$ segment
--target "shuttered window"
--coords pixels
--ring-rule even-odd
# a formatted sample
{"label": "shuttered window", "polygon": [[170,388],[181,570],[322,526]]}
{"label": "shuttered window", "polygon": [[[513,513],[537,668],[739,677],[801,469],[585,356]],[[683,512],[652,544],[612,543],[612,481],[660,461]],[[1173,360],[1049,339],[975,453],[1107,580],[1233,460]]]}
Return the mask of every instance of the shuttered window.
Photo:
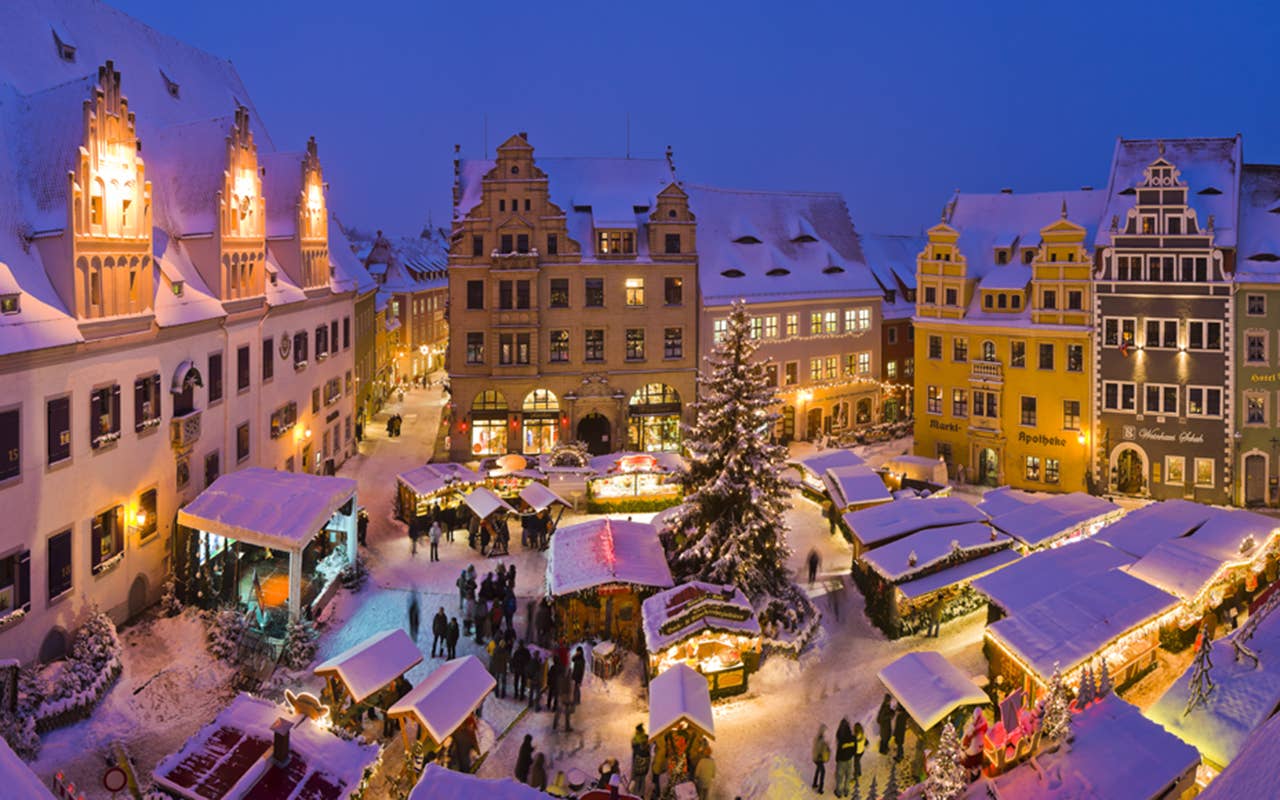
{"label": "shuttered window", "polygon": [[0,413],[0,481],[20,475],[20,414],[18,409],[11,409]]}
{"label": "shuttered window", "polygon": [[47,404],[47,452],[48,464],[52,465],[68,459],[71,455],[70,396],[65,396],[49,400]]}
{"label": "shuttered window", "polygon": [[91,447],[96,449],[111,443],[120,437],[120,388],[118,384],[97,389],[92,392],[90,398],[90,431]]}

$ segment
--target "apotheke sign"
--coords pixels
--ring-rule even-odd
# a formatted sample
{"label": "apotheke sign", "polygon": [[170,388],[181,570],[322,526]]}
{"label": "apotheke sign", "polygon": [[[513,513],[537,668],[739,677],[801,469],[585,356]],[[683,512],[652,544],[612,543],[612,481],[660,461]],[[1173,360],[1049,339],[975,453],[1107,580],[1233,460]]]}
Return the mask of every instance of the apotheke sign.
{"label": "apotheke sign", "polygon": [[1020,431],[1018,435],[1018,441],[1027,444],[1044,445],[1058,447],[1066,446],[1067,442],[1065,438],[1041,434],[1030,434]]}
{"label": "apotheke sign", "polygon": [[1135,426],[1123,426],[1123,439],[1128,440],[1135,440],[1189,444],[1204,444],[1204,434],[1187,431],[1183,431],[1175,433],[1167,431],[1162,428],[1135,428]]}

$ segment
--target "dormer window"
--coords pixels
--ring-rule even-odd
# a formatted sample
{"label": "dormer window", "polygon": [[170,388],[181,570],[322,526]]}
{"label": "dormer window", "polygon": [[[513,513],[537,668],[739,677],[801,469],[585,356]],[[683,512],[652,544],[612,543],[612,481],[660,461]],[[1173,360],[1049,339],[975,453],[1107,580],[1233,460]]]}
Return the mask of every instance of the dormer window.
{"label": "dormer window", "polygon": [[627,230],[599,230],[597,234],[597,254],[602,255],[635,255],[635,235],[633,231]]}
{"label": "dormer window", "polygon": [[731,268],[722,271],[721,275],[725,277],[734,278],[740,278],[745,276],[745,274],[741,269]]}
{"label": "dormer window", "polygon": [[8,315],[20,313],[20,294],[6,294],[0,296],[0,314]]}
{"label": "dormer window", "polygon": [[784,268],[778,267],[779,268],[774,268],[767,271],[765,275],[772,276],[785,276],[790,274],[790,270]]}
{"label": "dormer window", "polygon": [[745,244],[758,244],[762,243],[760,239],[752,235],[743,235],[733,240],[734,243]]}
{"label": "dormer window", "polygon": [[997,265],[1003,265],[1008,263],[1009,252],[1002,248],[995,250],[995,260]]}
{"label": "dormer window", "polygon": [[1202,195],[1221,195],[1223,192],[1215,187],[1209,186],[1199,191],[1197,194]]}
{"label": "dormer window", "polygon": [[185,283],[184,281],[173,281],[171,285],[172,292],[175,297],[182,297],[184,293]]}
{"label": "dormer window", "polygon": [[832,265],[827,267],[822,270],[823,274],[827,274],[830,275],[835,274],[839,274],[845,272],[844,268],[837,265]]}
{"label": "dormer window", "polygon": [[1035,250],[1030,248],[1023,250],[1023,264],[1028,265],[1033,263],[1035,255]]}
{"label": "dormer window", "polygon": [[74,63],[76,58],[76,46],[70,42],[70,38],[64,31],[60,32],[57,28],[53,28],[52,33],[59,58],[68,63]]}
{"label": "dormer window", "polygon": [[170,97],[174,99],[180,99],[180,88],[178,83],[170,78],[162,69],[160,74],[166,88],[166,90]]}

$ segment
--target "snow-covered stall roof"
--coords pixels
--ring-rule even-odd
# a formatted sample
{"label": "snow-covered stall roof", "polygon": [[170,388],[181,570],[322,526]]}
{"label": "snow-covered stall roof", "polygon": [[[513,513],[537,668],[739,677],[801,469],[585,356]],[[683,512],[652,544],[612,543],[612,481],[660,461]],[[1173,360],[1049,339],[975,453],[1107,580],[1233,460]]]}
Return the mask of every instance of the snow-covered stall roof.
{"label": "snow-covered stall roof", "polygon": [[865,465],[865,460],[850,449],[840,448],[819,450],[801,457],[793,459],[788,462],[799,467],[815,476],[822,476],[828,469],[861,466]]}
{"label": "snow-covered stall roof", "polygon": [[459,464],[448,462],[430,463],[399,474],[396,478],[418,495],[431,495],[455,483],[460,487],[484,483],[484,476]]}
{"label": "snow-covered stall roof", "polygon": [[714,740],[714,721],[707,678],[686,664],[681,663],[673,666],[650,681],[649,694],[649,735],[651,741],[680,722],[686,722]]}
{"label": "snow-covered stall roof", "polygon": [[671,587],[674,582],[655,528],[648,523],[602,518],[559,528],[552,539],[547,562],[547,584],[550,595],[559,596],[607,584],[622,583],[664,588]]}
{"label": "snow-covered stall roof", "polygon": [[179,510],[179,524],[255,545],[293,551],[301,550],[344,505],[355,500],[357,481],[346,478],[279,471],[257,467],[253,467],[222,475],[189,504]]}
{"label": "snow-covered stall roof", "polygon": [[1061,547],[1033,552],[1016,563],[977,579],[972,585],[1008,613],[1017,613],[1044,598],[1047,594],[1097,574],[1133,563],[1133,557],[1124,552],[1092,539],[1087,539]]}
{"label": "snow-covered stall roof", "polygon": [[1112,569],[1083,579],[1049,595],[988,627],[987,634],[1016,654],[1037,673],[1042,680],[1047,680],[1056,665],[1064,672],[1068,672],[1125,633],[1170,611],[1179,604],[1176,597],[1118,569]]}
{"label": "snow-covered stall roof", "polygon": [[1260,798],[1272,796],[1280,785],[1280,715],[1273,715],[1249,735],[1235,756],[1222,772],[1197,796],[1197,800],[1239,800],[1243,798]]}
{"label": "snow-covered stall roof", "polygon": [[[734,587],[691,581],[646,598],[642,606],[642,618],[647,650],[657,652],[704,630],[724,631],[752,636],[759,635],[761,630],[753,608],[741,590]],[[690,616],[680,625],[681,617]]]}
{"label": "snow-covered stall roof", "polygon": [[1032,763],[1021,764],[993,780],[983,779],[971,784],[961,796],[964,800],[989,800],[988,786],[993,782],[1000,798],[1034,798],[1038,800],[1154,800],[1158,798],[1179,797],[1191,786],[1200,758],[1197,752],[1143,716],[1139,709],[1114,695],[1109,695],[1072,717],[1073,738],[1070,745],[1039,752]]}
{"label": "snow-covered stall roof", "polygon": [[485,487],[477,487],[463,497],[466,504],[482,521],[496,512],[501,511],[508,513],[518,513],[513,508],[492,491]]}
{"label": "snow-covered stall roof", "polygon": [[980,510],[994,518],[1035,503],[1042,498],[1034,493],[1005,486],[986,491],[977,505]]}
{"label": "snow-covered stall roof", "polygon": [[924,732],[930,730],[954,710],[963,706],[989,704],[990,700],[986,693],[974,683],[972,679],[953,665],[940,653],[932,651],[913,651],[905,654],[879,671],[878,677],[888,690],[902,705]]}
{"label": "snow-covered stall roof", "polygon": [[1209,674],[1215,687],[1206,700],[1184,715],[1195,670],[1193,662],[1147,712],[1148,717],[1201,752],[1204,758],[1219,768],[1233,761],[1252,732],[1280,706],[1280,614],[1274,614],[1259,623],[1247,646],[1260,656],[1257,667],[1247,658],[1237,663],[1231,641],[1234,636],[1221,638],[1214,642],[1210,658],[1213,666]]}
{"label": "snow-covered stall roof", "polygon": [[990,524],[1033,548],[1046,546],[1082,527],[1099,524],[1105,520],[1123,513],[1120,507],[1109,501],[1080,492],[1050,495],[1039,498],[1035,502],[993,517]]}
{"label": "snow-covered stall roof", "polygon": [[1019,560],[1021,556],[1017,550],[1012,548],[1006,548],[962,562],[919,578],[904,581],[897,584],[897,589],[905,598],[910,600],[925,596],[940,589],[957,585],[1002,568]]}
{"label": "snow-covered stall roof", "polygon": [[1010,547],[1014,540],[985,524],[975,522],[949,526],[925,529],[864,553],[862,561],[888,581],[894,583],[926,571],[946,559],[966,560],[981,554]]}
{"label": "snow-covered stall roof", "polygon": [[823,483],[826,487],[828,495],[837,508],[842,510],[853,505],[867,505],[890,502],[892,497],[879,473],[864,465],[828,468],[822,474]]}
{"label": "snow-covered stall roof", "polygon": [[519,494],[520,499],[537,511],[542,511],[556,504],[568,507],[572,506],[543,484],[535,482],[531,482],[522,489]]}
{"label": "snow-covered stall roof", "polygon": [[315,675],[336,675],[345,685],[355,702],[360,702],[400,677],[423,660],[422,652],[403,629],[393,629],[375,635],[317,666],[314,670]]}
{"label": "snow-covered stall roof", "polygon": [[1248,563],[1266,548],[1273,537],[1280,533],[1276,520],[1256,513],[1235,509],[1220,509],[1214,508],[1203,524],[1186,536],[1162,542],[1126,569],[1131,573],[1184,599],[1191,599],[1214,582],[1222,571],[1232,566]]}
{"label": "snow-covered stall roof", "polygon": [[510,778],[488,779],[468,773],[457,772],[431,761],[425,768],[419,780],[409,795],[408,800],[502,800],[546,800],[547,794]]}
{"label": "snow-covered stall roof", "polygon": [[424,727],[433,741],[438,744],[453,733],[457,728],[483,701],[496,685],[495,679],[476,656],[468,655],[444,663],[388,709],[388,714],[393,717],[411,716]]}
{"label": "snow-covered stall roof", "polygon": [[[378,759],[378,747],[342,739],[311,720],[264,699],[241,693],[211,722],[189,739],[180,751],[163,759],[153,772],[156,782],[166,790],[192,800],[234,800],[263,797],[289,798],[304,797],[319,800],[339,800],[347,797],[361,784],[365,770]],[[282,718],[294,723],[289,735],[290,760],[282,767],[273,761],[273,723]]]}
{"label": "snow-covered stall roof", "polygon": [[985,521],[988,517],[961,498],[938,498],[897,500],[893,502],[844,514],[842,519],[855,537],[866,547],[878,546],[926,528]]}
{"label": "snow-covered stall roof", "polygon": [[1149,504],[1129,512],[1123,517],[1100,530],[1094,538],[1129,554],[1135,559],[1141,558],[1162,542],[1184,536],[1198,528],[1214,513],[1213,507],[1179,498]]}
{"label": "snow-covered stall roof", "polygon": [[11,796],[25,800],[55,800],[54,796],[34,773],[12,750],[4,739],[0,736],[0,782]]}

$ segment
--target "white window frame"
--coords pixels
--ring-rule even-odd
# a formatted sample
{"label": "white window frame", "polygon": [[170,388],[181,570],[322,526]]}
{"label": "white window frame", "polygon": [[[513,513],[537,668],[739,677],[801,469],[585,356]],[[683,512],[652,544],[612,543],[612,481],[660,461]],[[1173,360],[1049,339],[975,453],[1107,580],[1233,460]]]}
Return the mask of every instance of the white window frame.
{"label": "white window frame", "polygon": [[[1181,404],[1180,388],[1177,384],[1143,383],[1142,399],[1143,413],[1161,416],[1178,416],[1178,409]],[[1166,389],[1174,389],[1174,407],[1171,411],[1166,408],[1149,408],[1147,404],[1149,389],[1155,389],[1159,390],[1158,396],[1161,401],[1157,404],[1163,406]]]}
{"label": "white window frame", "polygon": [[[938,415],[942,415],[943,391],[939,385],[928,385],[926,388],[926,414]],[[930,407],[935,404],[936,400],[936,410]]]}
{"label": "white window frame", "polygon": [[[1219,387],[1206,385],[1188,385],[1187,390],[1187,417],[1195,418],[1218,419],[1222,418],[1223,388]],[[1201,408],[1207,407],[1207,397],[1212,393],[1217,393],[1219,413],[1215,414],[1201,413],[1193,413],[1191,398],[1194,392],[1202,392]]]}
{"label": "white window frame", "polygon": [[[1154,350],[1178,350],[1180,339],[1180,328],[1178,318],[1147,317],[1143,319],[1143,348]],[[1153,344],[1147,340],[1147,327],[1152,323],[1158,323],[1162,342],[1168,326],[1172,323],[1174,330],[1173,345],[1167,346],[1161,343]]]}
{"label": "white window frame", "polygon": [[[1245,364],[1253,366],[1256,365],[1270,365],[1270,334],[1266,329],[1252,328],[1244,332],[1244,346],[1243,360]],[[1250,338],[1258,338],[1262,341],[1263,347],[1263,360],[1253,360],[1249,358],[1249,346]]]}
{"label": "white window frame", "polygon": [[[1192,319],[1187,322],[1185,343],[1186,349],[1196,352],[1221,352],[1222,348],[1224,328],[1223,322],[1219,320]],[[1200,327],[1202,344],[1207,343],[1208,339],[1207,332],[1210,326],[1218,326],[1218,348],[1212,348],[1205,346],[1193,347],[1191,333],[1192,327]]]}
{"label": "white window frame", "polygon": [[[1198,457],[1194,459],[1193,468],[1193,479],[1195,487],[1200,488],[1213,488],[1215,485],[1215,477],[1214,460],[1211,458],[1204,458]],[[1200,466],[1206,462],[1210,467],[1209,474],[1209,480],[1206,482],[1201,482],[1199,478]]]}
{"label": "white window frame", "polygon": [[[1265,294],[1257,293],[1248,293],[1245,298],[1246,312],[1246,316],[1257,317],[1261,317],[1266,315],[1267,297]],[[1262,300],[1262,308],[1261,312],[1251,312],[1249,309],[1249,302],[1255,298]]]}
{"label": "white window frame", "polygon": [[[1131,335],[1130,346],[1136,346],[1136,339],[1137,317],[1105,317],[1103,320],[1104,346],[1119,347],[1124,341],[1123,335],[1126,327],[1129,328]],[[1116,328],[1116,339],[1114,342],[1107,339],[1107,326],[1114,321]]]}
{"label": "white window frame", "polygon": [[[1168,485],[1176,485],[1185,486],[1186,480],[1185,481],[1186,460],[1185,456],[1165,455],[1164,462],[1163,482]],[[1181,477],[1181,480],[1170,480],[1170,476],[1174,473],[1173,465],[1177,465],[1177,470]]]}
{"label": "white window frame", "polygon": [[769,315],[764,317],[764,338],[778,338],[778,315]]}
{"label": "white window frame", "polygon": [[[1103,389],[1102,394],[1103,406],[1103,410],[1119,413],[1137,414],[1137,383],[1130,381],[1103,381]],[[1117,407],[1112,407],[1106,406],[1106,387],[1113,384],[1117,386]],[[1132,387],[1134,394],[1133,407],[1129,408],[1124,408],[1123,391],[1124,387]]]}
{"label": "white window frame", "polygon": [[[1266,427],[1270,418],[1270,393],[1266,391],[1244,391],[1243,415],[1242,422],[1245,427]],[[1261,421],[1255,422],[1249,420],[1249,401],[1252,399],[1261,399],[1263,415]]]}

